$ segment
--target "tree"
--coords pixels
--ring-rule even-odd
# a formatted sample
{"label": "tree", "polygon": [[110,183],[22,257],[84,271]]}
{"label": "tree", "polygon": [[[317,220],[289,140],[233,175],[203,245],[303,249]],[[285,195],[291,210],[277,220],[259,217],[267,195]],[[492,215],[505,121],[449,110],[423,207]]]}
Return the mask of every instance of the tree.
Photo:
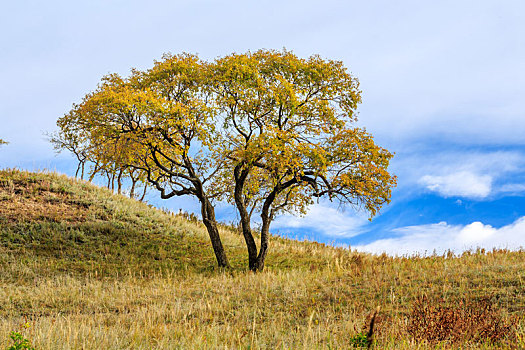
{"label": "tree", "polygon": [[[269,247],[270,225],[274,218],[282,212],[305,213],[315,199],[324,198],[368,211],[371,219],[389,200],[397,179],[387,171],[392,154],[374,143],[372,136],[362,129],[355,126],[357,105],[361,102],[358,80],[348,73],[342,62],[321,59],[318,55],[303,60],[289,51],[261,50],[253,53],[233,54],[207,63],[190,54],[166,55],[147,71],[134,70],[128,79],[114,74],[104,77],[97,90],[89,94],[58,122],[62,135],[75,142],[80,136],[82,147],[92,161],[110,177],[119,179],[126,172],[140,174],[137,181],[147,182],[160,192],[163,199],[186,195],[195,196],[201,204],[201,212],[219,267],[229,266],[217,227],[214,206],[215,200],[226,200],[237,207],[248,252],[249,268],[253,271],[263,270]],[[262,221],[259,249],[251,229],[253,213],[258,213]]]}
{"label": "tree", "polygon": [[49,140],[52,144],[56,152],[59,153],[64,150],[71,152],[76,157],[78,162],[75,174],[75,178],[80,174],[80,178],[84,179],[85,166],[89,159],[89,146],[87,141],[80,131],[75,129],[73,125],[70,125],[71,118],[67,115],[59,120],[58,125],[60,130],[51,134],[46,134]]}
{"label": "tree", "polygon": [[72,119],[69,124],[87,136],[90,151],[101,166],[111,171],[127,168],[144,172],[144,181],[149,182],[160,194],[163,199],[186,195],[195,196],[200,202],[203,222],[207,229],[219,267],[228,267],[229,265],[219,234],[212,202],[220,189],[208,186],[222,164],[219,158],[207,151],[209,145],[214,142],[214,109],[207,104],[209,94],[205,88],[202,64],[196,56],[183,54],[181,55],[165,55],[162,61],[156,62],[153,68],[144,72],[134,70],[131,76],[125,79],[115,74],[104,77],[97,90],[87,95],[81,104],[75,105],[72,111],[58,122],[67,117]]}
{"label": "tree", "polygon": [[[231,186],[228,199],[235,204],[239,213],[243,235],[248,248],[249,268],[255,271],[262,271],[268,250],[269,229],[272,221],[280,212],[304,213],[314,198],[327,197],[343,205],[348,204],[365,209],[373,217],[384,203],[389,203],[392,188],[396,183],[396,178],[388,173],[387,168],[392,154],[375,144],[371,135],[362,129],[351,126],[356,120],[356,107],[361,101],[357,80],[348,73],[341,62],[325,60],[316,55],[304,60],[290,52],[261,50],[254,53],[235,54],[216,60],[213,69],[213,89],[224,123],[222,142],[219,148],[229,161],[227,169],[232,169],[233,179],[225,181]],[[250,225],[253,211],[259,211],[262,221],[259,252]]]}

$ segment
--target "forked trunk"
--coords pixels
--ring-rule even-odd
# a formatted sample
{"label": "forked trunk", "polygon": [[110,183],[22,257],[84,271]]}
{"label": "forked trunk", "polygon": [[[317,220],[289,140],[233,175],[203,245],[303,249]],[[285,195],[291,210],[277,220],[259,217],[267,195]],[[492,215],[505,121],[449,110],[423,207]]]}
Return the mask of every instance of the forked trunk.
{"label": "forked trunk", "polygon": [[91,182],[92,182],[93,179],[100,169],[98,165],[98,163],[95,163],[93,170],[90,175],[88,181]]}
{"label": "forked trunk", "polygon": [[261,212],[261,217],[262,221],[261,234],[260,248],[259,253],[257,257],[256,267],[256,271],[261,271],[264,269],[265,259],[268,251],[268,247],[269,231],[270,225],[274,217],[273,210],[270,209],[276,197],[283,189],[289,186],[294,183],[292,179],[291,181],[287,182],[284,186],[278,185],[273,189],[265,200]]}
{"label": "forked trunk", "polygon": [[249,268],[252,272],[257,270],[257,247],[251,231],[250,222],[250,215],[249,215],[244,201],[242,192],[246,178],[248,174],[248,170],[241,170],[243,165],[239,165],[234,169],[235,185],[234,197],[240,217],[242,231],[248,251]]}

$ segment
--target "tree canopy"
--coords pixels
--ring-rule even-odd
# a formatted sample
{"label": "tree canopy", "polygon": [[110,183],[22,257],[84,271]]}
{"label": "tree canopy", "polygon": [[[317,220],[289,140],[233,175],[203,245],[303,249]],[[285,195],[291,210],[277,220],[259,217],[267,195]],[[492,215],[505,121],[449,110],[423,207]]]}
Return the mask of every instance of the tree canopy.
{"label": "tree canopy", "polygon": [[[342,62],[321,59],[318,55],[304,60],[287,51],[270,51],[262,50],[254,53],[234,54],[216,60],[212,67],[211,81],[216,101],[223,124],[220,149],[229,161],[229,165],[223,169],[227,173],[233,171],[233,176],[224,176],[225,185],[230,184],[230,190],[225,193],[238,209],[249,252],[250,269],[262,270],[268,246],[269,226],[274,217],[281,212],[303,213],[315,198],[326,197],[343,205],[348,204],[365,209],[373,217],[384,203],[388,202],[396,179],[386,171],[392,154],[375,144],[371,135],[364,130],[353,126],[356,119],[356,109],[361,100],[358,80],[348,73]],[[260,249],[258,255],[250,226],[251,216],[254,211],[260,212],[262,221]]]}
{"label": "tree canopy", "polygon": [[[190,54],[166,55],[150,69],[143,71],[135,70],[126,78],[113,74],[104,77],[96,90],[90,93],[56,124],[60,127],[54,144],[60,149],[67,149],[93,160],[98,167],[109,172],[135,172],[138,179],[153,186],[165,200],[174,196],[191,195],[200,200],[202,219],[208,231],[219,266],[229,266],[216,224],[214,202],[221,200],[233,204],[237,209],[248,251],[248,263],[251,270],[262,270],[269,245],[270,222],[281,212],[303,214],[316,198],[324,198],[367,211],[372,218],[390,198],[397,179],[387,171],[391,153],[375,144],[372,136],[364,130],[355,126],[357,106],[361,101],[359,84],[340,61],[326,60],[316,55],[303,59],[288,51],[261,50],[242,54],[232,54],[207,63]],[[258,213],[262,220],[259,251],[251,227],[253,213]]]}

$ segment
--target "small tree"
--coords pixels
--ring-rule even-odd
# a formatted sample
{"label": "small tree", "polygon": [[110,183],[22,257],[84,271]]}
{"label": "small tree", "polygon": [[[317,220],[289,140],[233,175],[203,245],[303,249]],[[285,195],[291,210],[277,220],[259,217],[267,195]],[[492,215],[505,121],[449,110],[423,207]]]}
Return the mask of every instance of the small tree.
{"label": "small tree", "polygon": [[56,152],[59,153],[66,150],[72,153],[76,158],[78,163],[75,173],[75,177],[78,177],[80,172],[80,178],[83,179],[85,170],[86,163],[90,162],[89,155],[89,144],[84,135],[80,131],[75,129],[73,124],[71,126],[71,116],[66,115],[58,121],[58,125],[60,130],[54,133],[48,135],[49,140],[52,144]]}
{"label": "small tree", "polygon": [[[263,270],[268,248],[269,229],[272,221],[280,212],[305,213],[313,198],[326,197],[343,205],[348,204],[366,209],[373,217],[384,203],[388,203],[397,178],[386,171],[392,154],[375,144],[372,137],[364,130],[351,126],[356,119],[356,108],[361,99],[357,79],[348,74],[342,62],[325,60],[317,56],[302,60],[290,52],[261,50],[254,53],[236,54],[216,60],[213,69],[213,88],[224,124],[222,142],[218,147],[230,162],[228,168],[232,170],[233,176],[224,178],[225,184],[230,186],[228,199],[236,204],[240,217],[243,235],[247,244],[250,270]],[[253,211],[259,211],[262,221],[260,247],[258,251],[250,226]]]}

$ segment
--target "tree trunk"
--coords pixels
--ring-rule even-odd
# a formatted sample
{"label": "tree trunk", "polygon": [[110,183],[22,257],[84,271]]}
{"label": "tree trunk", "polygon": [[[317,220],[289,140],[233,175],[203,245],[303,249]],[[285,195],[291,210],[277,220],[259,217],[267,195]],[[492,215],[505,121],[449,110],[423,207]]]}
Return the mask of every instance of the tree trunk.
{"label": "tree trunk", "polygon": [[248,252],[248,259],[249,269],[253,271],[257,270],[256,269],[257,257],[257,247],[254,239],[252,233],[250,225],[250,219],[246,209],[242,210],[238,207],[241,218],[242,233],[244,237]]}
{"label": "tree trunk", "polygon": [[140,199],[140,202],[143,202],[147,193],[147,186],[148,185],[144,184],[144,187],[142,195]]}
{"label": "tree trunk", "polygon": [[75,178],[79,177],[78,176],[79,171],[80,171],[81,164],[80,160],[77,166],[75,174]]}
{"label": "tree trunk", "polygon": [[276,185],[265,200],[261,212],[261,216],[262,222],[260,248],[259,253],[257,257],[256,267],[256,271],[262,271],[264,268],[265,259],[267,254],[268,248],[269,228],[274,216],[273,210],[270,209],[277,195],[282,192],[282,190],[287,188],[295,183],[296,183],[296,179],[292,179],[283,184]]}
{"label": "tree trunk", "polygon": [[224,250],[216,224],[217,223],[210,220],[204,220],[204,223],[207,229],[212,245],[217,262],[218,266],[224,268],[229,268],[230,266]]}
{"label": "tree trunk", "polygon": [[90,175],[88,181],[91,182],[94,178],[96,174],[100,169],[99,168],[98,163],[95,163],[93,170]]}
{"label": "tree trunk", "polygon": [[115,179],[116,175],[117,174],[113,173],[111,175],[111,191],[114,192],[115,188]]}
{"label": "tree trunk", "polygon": [[203,222],[207,229],[212,245],[217,261],[219,267],[229,268],[230,266],[225,253],[224,248],[221,241],[219,232],[217,226],[214,209],[208,198],[204,197],[203,198],[199,198],[201,202],[201,211]]}
{"label": "tree trunk", "polygon": [[263,207],[263,212],[261,215],[262,220],[261,237],[259,255],[258,253],[255,269],[255,271],[263,271],[266,257],[268,249],[268,244],[269,232],[270,224],[272,220],[271,215],[266,214]]}
{"label": "tree trunk", "polygon": [[248,174],[248,170],[241,170],[242,165],[237,165],[234,170],[235,183],[234,198],[240,216],[242,231],[246,244],[248,252],[249,264],[249,269],[252,271],[256,271],[257,259],[257,247],[251,231],[250,222],[250,216],[246,208],[242,193],[245,181]]}
{"label": "tree trunk", "polygon": [[[184,166],[189,174],[182,176],[186,179],[191,182],[191,188],[185,187],[179,184],[182,190],[172,190],[167,194],[165,193],[166,189],[162,187],[158,180],[152,179],[150,170],[147,168],[147,179],[155,188],[161,192],[161,198],[166,199],[176,196],[189,195],[194,195],[199,201],[201,205],[201,210],[202,220],[207,230],[219,268],[229,268],[230,266],[223,246],[221,240],[219,231],[217,225],[214,208],[206,193],[202,182],[196,174],[190,159],[187,155],[183,155]],[[165,170],[164,166],[157,160],[154,149],[152,155],[155,163],[160,169]],[[171,174],[169,170],[170,176],[176,176]]]}
{"label": "tree trunk", "polygon": [[122,178],[123,170],[121,169],[118,174],[117,179],[117,193],[120,195],[122,192]]}
{"label": "tree trunk", "polygon": [[131,176],[132,181],[132,185],[130,189],[129,196],[132,200],[133,199],[135,195],[134,191],[135,193],[135,187],[137,180],[132,177]]}

